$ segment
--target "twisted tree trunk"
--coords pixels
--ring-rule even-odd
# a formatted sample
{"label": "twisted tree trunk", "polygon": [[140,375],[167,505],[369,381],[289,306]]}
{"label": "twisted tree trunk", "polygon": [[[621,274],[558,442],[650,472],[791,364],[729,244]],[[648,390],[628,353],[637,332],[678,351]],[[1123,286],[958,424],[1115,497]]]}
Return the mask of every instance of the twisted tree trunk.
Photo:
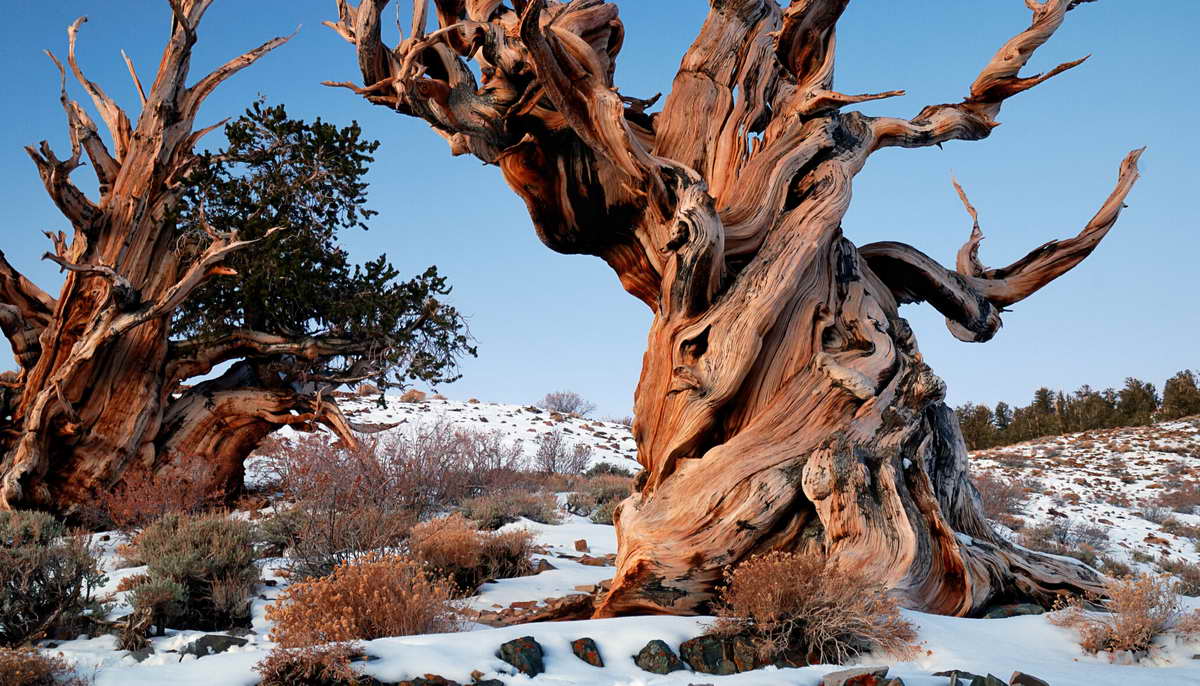
{"label": "twisted tree trunk", "polygon": [[[364,0],[358,7],[339,0],[339,21],[328,24],[356,47],[365,87],[341,83],[373,102],[428,121],[457,154],[469,153],[500,167],[508,184],[525,200],[540,238],[556,252],[597,254],[614,268],[626,289],[655,312],[636,400],[634,434],[645,473],[638,491],[615,514],[620,547],[617,576],[597,615],[704,612],[724,569],[753,554],[781,548],[825,554],[836,566],[866,568],[915,609],[969,615],[998,600],[1030,598],[1046,603],[1056,592],[1098,591],[1101,578],[1090,567],[1014,547],[991,532],[968,478],[965,448],[953,413],[943,403],[945,387],[923,361],[898,305],[925,300],[946,316],[950,332],[963,341],[985,342],[998,332],[1002,308],[1026,297],[1085,258],[1113,225],[1137,174],[1137,150],[1125,158],[1115,192],[1077,238],[1046,244],[1007,268],[986,270],[978,260],[978,222],[951,272],[909,245],[888,242],[856,247],[841,235],[854,177],[875,151],[888,146],[915,147],[987,137],[1004,100],[1082,62],[1070,62],[1036,77],[1018,73],[1079,0],[1030,1],[1033,23],[1007,43],[985,67],[961,103],[930,106],[911,119],[868,117],[842,107],[899,93],[847,95],[833,91],[834,28],[849,0],[794,0],[783,10],[772,0],[715,0],[660,113],[645,114],[652,101],[621,96],[612,83],[623,31],[615,5],[597,0],[517,0],[511,9],[496,0],[435,0],[438,31],[425,33],[427,2],[413,2],[413,34],[393,49],[380,42],[380,14],[387,0]],[[478,84],[463,58],[477,60],[484,82]]]}
{"label": "twisted tree trunk", "polygon": [[[66,95],[66,70],[56,58],[72,151],[68,159],[59,159],[45,142],[28,150],[53,201],[72,225],[72,235],[49,234],[54,250],[44,256],[68,271],[59,297],[54,299],[17,272],[0,252],[0,328],[11,343],[19,372],[0,376],[0,508],[34,507],[68,512],[115,484],[131,465],[158,471],[182,457],[201,456],[208,463],[208,482],[218,495],[240,484],[241,462],[261,435],[280,426],[324,421],[350,435],[336,406],[278,383],[277,375],[236,367],[219,379],[184,390],[181,382],[255,349],[302,356],[343,342],[242,337],[235,341],[169,341],[170,318],[178,306],[208,278],[230,273],[221,260],[250,243],[212,230],[202,255],[182,256],[171,215],[183,191],[182,182],[197,159],[192,146],[216,125],[193,132],[196,110],[217,85],[288,39],[279,37],[227,62],[189,87],[186,83],[197,26],[212,0],[172,0],[173,22],[156,78],[146,91],[128,63],[143,108],[136,122],[83,73],[75,58],[76,33],[84,18],[69,27],[68,66],[99,112],[113,144],[111,151],[85,109]],[[99,198],[93,202],[69,179],[85,152],[99,181]]]}

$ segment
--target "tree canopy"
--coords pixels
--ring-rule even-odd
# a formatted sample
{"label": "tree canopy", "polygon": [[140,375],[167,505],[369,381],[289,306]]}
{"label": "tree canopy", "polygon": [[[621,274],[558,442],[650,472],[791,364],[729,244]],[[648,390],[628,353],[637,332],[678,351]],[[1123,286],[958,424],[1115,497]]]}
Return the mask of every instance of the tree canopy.
{"label": "tree canopy", "polygon": [[[364,139],[357,123],[342,127],[318,119],[310,123],[288,117],[285,107],[258,101],[225,127],[227,147],[200,155],[175,219],[175,238],[190,258],[203,254],[215,234],[236,230],[241,238],[258,241],[226,259],[229,274],[207,282],[176,312],[170,332],[179,345],[210,346],[244,339],[244,354],[258,362],[268,362],[291,382],[354,383],[368,378],[379,388],[402,386],[414,379],[435,384],[454,380],[458,355],[474,353],[460,312],[442,300],[451,290],[434,265],[406,282],[385,255],[357,266],[337,240],[343,230],[368,228],[367,221],[377,213],[367,208],[366,171],[379,142]],[[315,348],[312,354],[276,353],[268,341],[307,338]]]}

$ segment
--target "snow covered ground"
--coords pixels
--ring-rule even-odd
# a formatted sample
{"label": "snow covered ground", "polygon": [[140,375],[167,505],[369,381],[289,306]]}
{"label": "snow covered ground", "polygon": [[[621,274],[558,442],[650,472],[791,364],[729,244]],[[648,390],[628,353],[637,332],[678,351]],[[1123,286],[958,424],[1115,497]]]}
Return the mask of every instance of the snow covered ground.
{"label": "snow covered ground", "polygon": [[1187,526],[1200,527],[1200,509],[1184,514],[1156,504],[1171,482],[1183,484],[1195,501],[1200,490],[1200,417],[1142,427],[1098,430],[1041,439],[971,454],[972,472],[1014,480],[1025,488],[1027,494],[1019,516],[1030,526],[1050,521],[1068,522],[1072,527],[1097,529],[1108,538],[1095,543],[1102,553],[1142,571],[1157,571],[1160,558],[1200,563],[1200,542],[1172,533],[1169,519]]}
{"label": "snow covered ground", "polygon": [[[775,685],[816,686],[823,675],[846,667],[771,668],[726,677],[681,671],[659,676],[639,670],[632,658],[649,640],[662,639],[677,651],[681,642],[701,634],[710,618],[636,617],[492,627],[471,623],[463,633],[379,639],[362,643],[364,652],[376,658],[358,665],[362,672],[387,683],[432,674],[470,684],[475,670],[508,684],[584,684],[600,686]],[[1138,515],[1140,503],[1154,495],[1164,477],[1194,479],[1200,474],[1200,420],[1099,435],[1076,435],[983,452],[973,457],[977,468],[1035,484],[1024,515],[1031,522],[1064,516],[1083,523],[1109,522],[1112,553],[1134,561],[1134,551],[1198,559],[1193,542],[1163,533],[1160,526]],[[1052,625],[1044,615],[985,620],[950,618],[905,611],[905,616],[919,628],[920,657],[906,662],[887,655],[868,655],[858,664],[887,666],[909,686],[945,686],[949,680],[931,673],[952,669],[995,674],[1006,681],[1015,669],[1037,676],[1056,686],[1156,686],[1160,684],[1200,684],[1200,644],[1163,643],[1153,659],[1138,665],[1117,665],[1102,656],[1085,655],[1071,630]],[[204,633],[178,630],[152,640],[155,653],[141,663],[116,647],[112,636],[61,642],[53,647],[101,686],[204,686],[257,684],[253,666],[271,649],[264,609],[287,582],[273,575],[281,560],[261,560],[264,581],[253,607],[253,631],[246,646],[202,658],[174,653]],[[352,422],[399,425],[389,431],[442,422],[473,429],[497,429],[522,442],[529,456],[537,448],[529,438],[558,428],[573,440],[594,446],[593,459],[635,469],[632,440],[627,427],[505,405],[437,400],[416,404],[390,400],[383,409],[368,398],[345,403]],[[524,520],[507,526],[531,529],[546,553],[537,555],[555,568],[536,575],[484,584],[466,603],[467,609],[486,611],[571,595],[612,577],[614,567],[583,563],[575,542],[585,540],[589,557],[601,558],[616,552],[615,529],[566,513],[560,525],[547,525]],[[495,657],[501,643],[522,636],[533,636],[544,648],[546,673],[530,679]],[[569,642],[582,636],[594,639],[607,666],[600,670],[573,656]],[[102,542],[110,578],[106,591],[115,591],[120,580],[145,568],[116,569],[118,536]],[[1173,515],[1200,526],[1200,515]],[[1200,608],[1200,598],[1184,599],[1189,608]],[[114,616],[130,611],[118,601]]]}

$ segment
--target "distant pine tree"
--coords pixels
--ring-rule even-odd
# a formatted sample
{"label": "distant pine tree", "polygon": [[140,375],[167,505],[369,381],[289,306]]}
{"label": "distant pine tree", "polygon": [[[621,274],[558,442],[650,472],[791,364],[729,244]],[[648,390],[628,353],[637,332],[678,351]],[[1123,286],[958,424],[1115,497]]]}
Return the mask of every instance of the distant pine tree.
{"label": "distant pine tree", "polygon": [[1185,370],[1178,373],[1166,382],[1163,393],[1162,405],[1157,415],[1159,419],[1173,419],[1200,414],[1200,385],[1198,385],[1196,374],[1189,370]]}
{"label": "distant pine tree", "polygon": [[1126,380],[1125,385],[1118,393],[1117,413],[1121,424],[1128,426],[1138,426],[1150,424],[1154,414],[1159,406],[1159,397],[1153,384],[1129,376]]}

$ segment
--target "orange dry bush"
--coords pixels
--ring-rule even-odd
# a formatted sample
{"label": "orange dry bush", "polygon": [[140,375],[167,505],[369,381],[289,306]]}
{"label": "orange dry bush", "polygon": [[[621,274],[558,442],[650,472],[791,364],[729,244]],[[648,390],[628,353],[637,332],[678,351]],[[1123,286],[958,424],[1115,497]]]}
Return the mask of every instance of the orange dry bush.
{"label": "orange dry bush", "polygon": [[1072,599],[1049,617],[1052,623],[1077,630],[1080,635],[1080,645],[1088,653],[1129,651],[1134,653],[1148,651],[1157,636],[1174,633],[1187,637],[1200,636],[1200,610],[1184,613],[1169,575],[1143,574],[1112,579],[1106,586],[1108,613],[1092,613],[1084,610],[1081,599]]}
{"label": "orange dry bush", "polygon": [[99,495],[99,525],[110,525],[127,532],[139,530],[165,514],[194,514],[203,510],[207,502],[207,465],[201,456],[182,457],[175,464],[155,472],[145,469],[132,469],[126,472],[121,481],[113,490]]}
{"label": "orange dry bush", "polygon": [[0,647],[0,686],[83,686],[86,682],[75,674],[71,666],[60,656],[48,656],[32,648],[19,648],[13,649]]}
{"label": "orange dry bush", "polygon": [[431,574],[418,562],[406,556],[370,554],[363,558],[338,566],[330,576],[292,585],[283,591],[274,603],[267,608],[266,618],[275,623],[269,637],[283,648],[301,648],[329,643],[341,643],[385,637],[456,631],[461,627],[460,613],[452,604],[453,590],[450,583]]}
{"label": "orange dry bush", "polygon": [[877,581],[860,571],[831,568],[823,558],[813,555],[777,551],[750,558],[726,574],[726,584],[720,593],[716,622],[709,629],[717,635],[748,637],[763,661],[785,660],[794,664],[841,663],[860,652],[878,649],[907,657],[915,652],[915,628],[901,616],[896,602]]}
{"label": "orange dry bush", "polygon": [[261,677],[260,686],[295,686],[299,684],[310,686],[319,686],[357,683],[359,676],[351,667],[351,660],[361,654],[351,646],[344,644],[334,644],[327,646],[288,649],[276,648],[253,668]]}
{"label": "orange dry bush", "polygon": [[471,594],[486,579],[508,578],[527,575],[532,571],[531,555],[534,543],[532,534],[525,530],[501,532],[486,532],[478,530],[473,523],[458,513],[416,525],[411,531],[408,543],[410,554],[435,574],[450,579],[461,592]]}

